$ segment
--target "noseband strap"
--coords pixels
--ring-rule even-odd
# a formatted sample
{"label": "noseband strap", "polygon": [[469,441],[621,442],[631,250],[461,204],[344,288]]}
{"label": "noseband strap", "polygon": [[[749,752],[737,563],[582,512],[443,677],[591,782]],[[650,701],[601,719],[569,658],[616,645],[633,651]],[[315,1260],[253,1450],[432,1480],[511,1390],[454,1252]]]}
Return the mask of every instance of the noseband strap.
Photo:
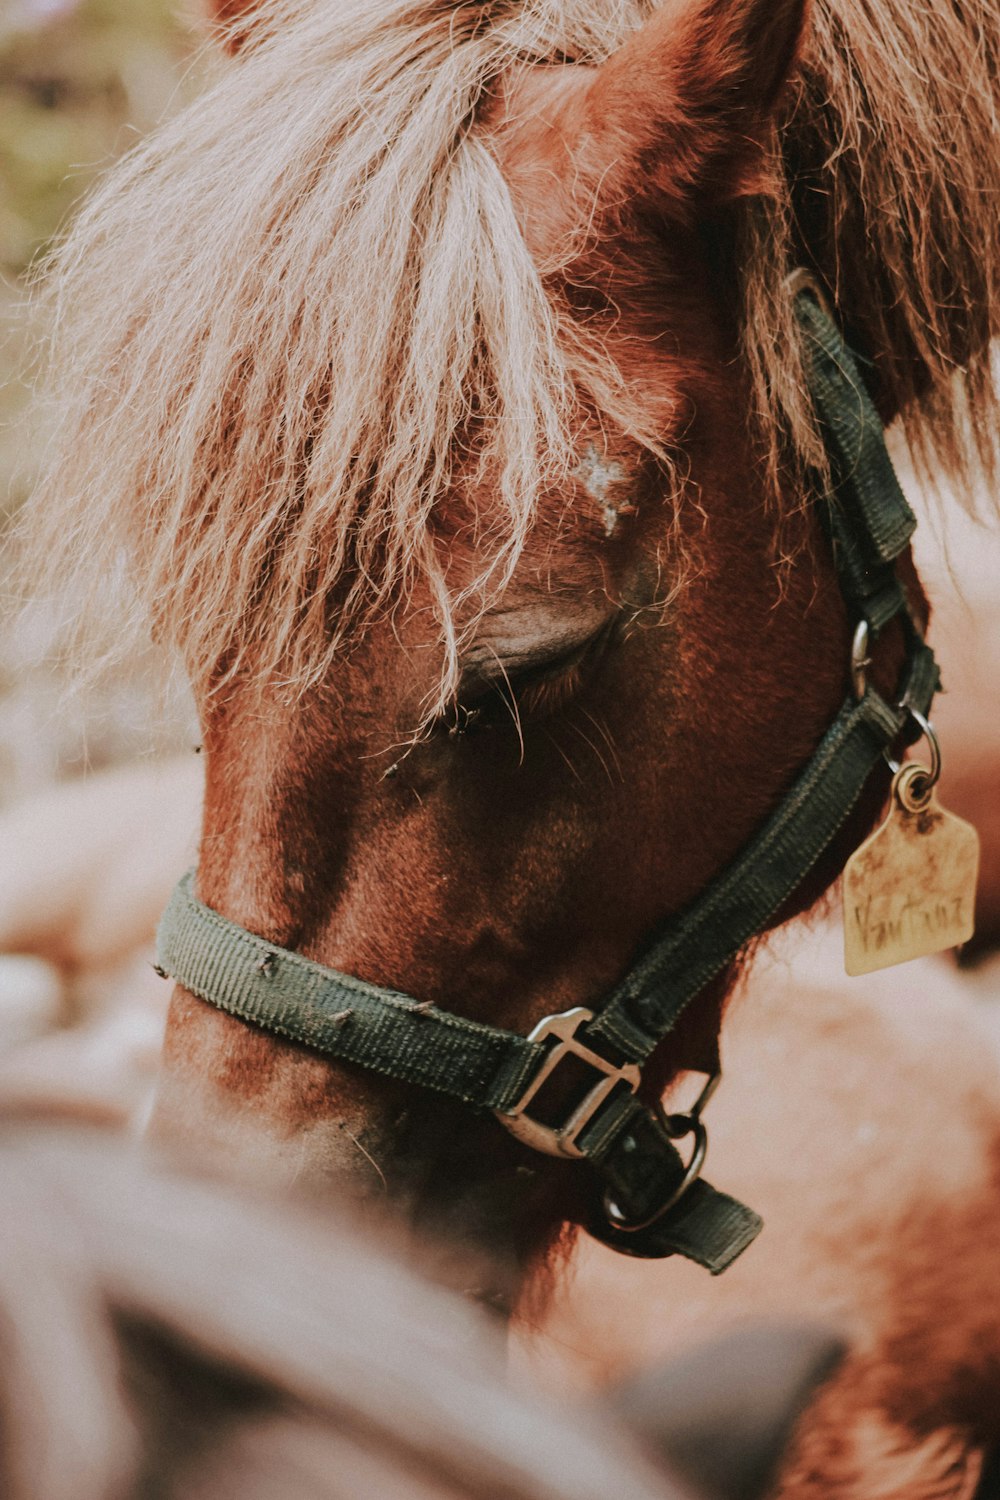
{"label": "noseband strap", "polygon": [[[812,282],[798,272],[791,285],[811,389],[834,479],[824,509],[842,590],[855,622],[866,627],[869,642],[897,615],[904,621],[909,650],[895,703],[889,703],[865,680],[860,695],[849,695],[805,768],[749,843],[686,911],[673,918],[603,1003],[546,1018],[529,1038],[464,1018],[412,997],[345,975],[264,941],[198,901],[190,872],[176,888],[159,927],[159,966],[189,992],[226,1012],[314,1051],[450,1096],[496,1115],[527,1146],[590,1165],[598,1180],[589,1232],[623,1253],[647,1257],[683,1254],[718,1274],[761,1230],[760,1217],[698,1177],[706,1141],[699,1106],[686,1116],[671,1116],[639,1097],[640,1068],[694,998],[780,910],[836,837],[886,751],[909,730],[913,711],[926,717],[939,682],[938,667],[913,622],[895,565],[916,527],[886,452],[882,428],[855,361]],[[566,1119],[555,1125],[531,1113],[541,1086],[569,1055],[593,1076]],[[690,1136],[694,1142],[687,1163],[674,1143]]]}

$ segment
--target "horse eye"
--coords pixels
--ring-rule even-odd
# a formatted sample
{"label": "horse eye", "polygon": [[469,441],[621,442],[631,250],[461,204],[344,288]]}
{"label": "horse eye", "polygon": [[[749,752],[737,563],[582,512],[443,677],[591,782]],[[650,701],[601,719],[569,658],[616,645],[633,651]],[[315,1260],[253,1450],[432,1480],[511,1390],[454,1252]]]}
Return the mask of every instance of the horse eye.
{"label": "horse eye", "polygon": [[573,699],[585,682],[589,672],[607,645],[613,632],[611,626],[605,625],[597,633],[568,651],[518,667],[505,667],[501,660],[488,675],[476,674],[465,688],[461,687],[455,701],[433,728],[453,738],[459,738],[506,726],[543,719],[557,712]]}
{"label": "horse eye", "polygon": [[569,667],[519,672],[492,678],[480,690],[458,697],[441,722],[450,738],[459,738],[506,726],[511,726],[530,718],[539,718],[553,712],[571,698],[575,689],[576,669]]}

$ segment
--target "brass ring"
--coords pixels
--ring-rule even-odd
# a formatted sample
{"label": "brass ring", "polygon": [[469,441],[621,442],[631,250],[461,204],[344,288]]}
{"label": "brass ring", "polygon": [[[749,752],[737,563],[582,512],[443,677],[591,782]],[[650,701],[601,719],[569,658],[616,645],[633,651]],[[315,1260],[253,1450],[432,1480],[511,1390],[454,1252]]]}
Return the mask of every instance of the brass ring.
{"label": "brass ring", "polygon": [[930,779],[930,770],[917,762],[908,762],[902,766],[894,781],[893,788],[894,794],[906,809],[911,812],[920,812],[930,803],[934,783]]}
{"label": "brass ring", "polygon": [[[939,742],[932,724],[922,713],[911,706],[907,706],[907,712],[918,726],[929,747],[931,763],[929,768],[920,768],[926,781],[926,789],[929,793],[939,780],[941,771],[941,754]],[[896,776],[900,771],[903,763],[892,759],[887,753],[885,758],[890,769]]]}
{"label": "brass ring", "polygon": [[867,669],[870,664],[869,648],[871,631],[867,619],[862,618],[856,626],[852,640],[851,655],[851,677],[854,696],[859,701],[864,698],[867,688]]}

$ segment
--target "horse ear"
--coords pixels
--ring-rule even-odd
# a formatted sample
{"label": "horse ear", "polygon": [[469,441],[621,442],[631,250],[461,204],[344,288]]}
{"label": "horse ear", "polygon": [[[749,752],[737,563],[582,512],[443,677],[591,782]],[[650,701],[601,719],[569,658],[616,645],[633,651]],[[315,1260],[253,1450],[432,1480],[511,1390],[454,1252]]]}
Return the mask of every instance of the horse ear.
{"label": "horse ear", "polygon": [[629,40],[595,72],[587,89],[584,148],[587,168],[597,167],[601,198],[611,189],[619,201],[660,195],[680,208],[715,203],[761,190],[766,185],[765,146],[802,43],[808,0],[667,0]]}

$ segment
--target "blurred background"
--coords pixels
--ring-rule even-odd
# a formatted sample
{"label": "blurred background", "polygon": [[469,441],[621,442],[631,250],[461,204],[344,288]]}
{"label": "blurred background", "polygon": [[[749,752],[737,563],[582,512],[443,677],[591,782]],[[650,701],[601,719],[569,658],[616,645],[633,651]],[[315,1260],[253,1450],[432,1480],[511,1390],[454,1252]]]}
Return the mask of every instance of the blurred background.
{"label": "blurred background", "polygon": [[[185,689],[164,687],[163,663],[153,654],[78,690],[61,657],[52,611],[42,603],[22,614],[5,595],[0,634],[0,1070],[16,1093],[67,1096],[103,1113],[128,1113],[147,1084],[157,1057],[165,997],[149,966],[151,930],[162,889],[143,884],[143,857],[186,864],[197,819],[199,774],[190,752],[198,736]],[[75,206],[101,170],[196,92],[209,67],[197,14],[172,0],[0,0],[0,549],[10,552],[12,524],[29,489],[45,439],[31,401],[33,369],[43,331],[31,307],[30,284]],[[170,819],[185,830],[182,847],[163,850],[157,836]],[[180,787],[169,779],[179,750],[186,752]],[[123,786],[110,767],[135,767],[134,779]]]}
{"label": "blurred background", "polygon": [[[29,277],[97,173],[141,135],[192,95],[205,71],[201,41],[192,11],[186,20],[177,0],[0,0],[0,431],[0,520],[5,536],[28,488],[43,434],[27,422],[32,347],[39,334],[26,303]],[[0,641],[0,806],[82,766],[99,767],[142,749],[164,750],[188,737],[188,716],[181,702],[171,702],[161,714],[151,713],[151,663],[139,664],[128,679],[105,683],[84,702],[65,695],[67,683],[55,662],[51,626],[41,613],[19,621],[6,620]]]}

